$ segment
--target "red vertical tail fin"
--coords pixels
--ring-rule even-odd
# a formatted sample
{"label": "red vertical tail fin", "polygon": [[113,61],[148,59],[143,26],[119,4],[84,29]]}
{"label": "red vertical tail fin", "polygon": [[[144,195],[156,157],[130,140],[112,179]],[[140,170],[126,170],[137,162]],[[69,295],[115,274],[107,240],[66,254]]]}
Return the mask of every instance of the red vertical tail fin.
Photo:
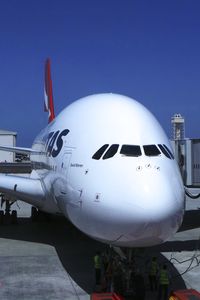
{"label": "red vertical tail fin", "polygon": [[49,113],[48,122],[49,124],[55,117],[54,109],[53,94],[52,84],[51,75],[50,61],[49,57],[46,61],[45,66],[45,80],[44,97],[45,97],[44,110]]}

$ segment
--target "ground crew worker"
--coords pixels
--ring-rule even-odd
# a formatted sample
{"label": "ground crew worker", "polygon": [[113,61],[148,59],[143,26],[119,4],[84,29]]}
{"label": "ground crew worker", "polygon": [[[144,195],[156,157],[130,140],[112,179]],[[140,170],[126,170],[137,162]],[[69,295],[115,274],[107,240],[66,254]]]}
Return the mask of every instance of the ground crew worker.
{"label": "ground crew worker", "polygon": [[102,258],[102,262],[103,272],[105,273],[108,267],[110,260],[111,257],[110,256],[108,252],[106,251],[104,251],[101,256]]}
{"label": "ground crew worker", "polygon": [[140,271],[141,270],[137,269],[133,277],[134,286],[135,296],[137,300],[144,300],[145,298],[145,284],[144,277]]}
{"label": "ground crew worker", "polygon": [[124,291],[123,284],[123,272],[121,264],[119,261],[116,261],[114,266],[113,275],[113,280],[114,292],[115,292],[120,295],[123,295],[123,289]]}
{"label": "ground crew worker", "polygon": [[170,296],[169,300],[176,300],[178,299],[173,296]]}
{"label": "ground crew worker", "polygon": [[152,291],[156,291],[157,289],[157,274],[159,269],[157,261],[157,258],[155,257],[153,257],[151,261],[150,269],[149,273],[149,277],[150,289]]}
{"label": "ground crew worker", "polygon": [[105,273],[106,287],[106,292],[112,292],[113,275],[114,271],[114,260],[111,258],[109,262]]}
{"label": "ground crew worker", "polygon": [[167,265],[165,263],[160,271],[159,282],[159,287],[157,300],[167,300],[168,298],[169,279],[169,274],[167,269]]}
{"label": "ground crew worker", "polygon": [[100,285],[101,281],[101,258],[100,253],[101,252],[97,251],[94,257],[94,261],[95,275],[95,282],[96,286],[99,285]]}

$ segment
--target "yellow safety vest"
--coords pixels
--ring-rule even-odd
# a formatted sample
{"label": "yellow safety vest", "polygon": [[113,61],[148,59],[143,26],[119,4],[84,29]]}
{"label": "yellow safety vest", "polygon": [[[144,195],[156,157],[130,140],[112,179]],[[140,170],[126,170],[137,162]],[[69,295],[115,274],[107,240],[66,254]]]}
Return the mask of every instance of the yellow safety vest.
{"label": "yellow safety vest", "polygon": [[168,285],[169,283],[169,278],[167,270],[162,269],[160,272],[160,284],[163,285]]}
{"label": "yellow safety vest", "polygon": [[94,258],[94,265],[95,269],[100,269],[101,267],[101,260],[99,255],[95,255]]}

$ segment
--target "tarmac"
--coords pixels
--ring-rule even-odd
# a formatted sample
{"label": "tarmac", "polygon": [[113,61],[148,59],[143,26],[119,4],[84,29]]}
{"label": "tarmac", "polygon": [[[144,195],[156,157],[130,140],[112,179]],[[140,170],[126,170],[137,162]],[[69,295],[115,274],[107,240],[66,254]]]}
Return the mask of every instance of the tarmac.
{"label": "tarmac", "polygon": [[[74,299],[86,300],[90,299],[90,295],[94,289],[94,280],[93,259],[94,253],[98,250],[103,251],[109,249],[109,247],[91,239],[78,230],[64,218],[60,217],[53,217],[49,219],[37,221],[33,223],[30,219],[30,206],[19,201],[12,207],[18,211],[18,224],[6,224],[0,225],[0,299],[6,300],[21,299],[27,300],[48,299],[57,300]],[[186,203],[186,211],[183,223],[178,233],[170,240],[162,245],[145,249],[140,249],[135,256],[135,259],[140,268],[144,273],[146,284],[146,300],[156,299],[156,294],[149,291],[147,263],[152,256],[156,255],[160,264],[167,262],[171,276],[171,282],[170,289],[175,290],[187,288],[193,288],[200,292],[200,245],[199,241],[200,235],[200,200],[190,200],[188,199]]]}
{"label": "tarmac", "polygon": [[[84,257],[89,255],[85,250],[85,242],[80,240],[79,247],[77,245],[73,230],[67,225],[63,219],[57,219],[52,222],[46,221],[40,221],[36,223],[32,223],[29,218],[19,218],[17,225],[1,225],[0,230],[0,299],[6,300],[17,299],[70,299],[74,300],[77,299],[84,300],[89,299],[88,292],[84,291],[87,281],[83,283],[83,271],[87,261]],[[68,271],[66,273],[65,267]]]}

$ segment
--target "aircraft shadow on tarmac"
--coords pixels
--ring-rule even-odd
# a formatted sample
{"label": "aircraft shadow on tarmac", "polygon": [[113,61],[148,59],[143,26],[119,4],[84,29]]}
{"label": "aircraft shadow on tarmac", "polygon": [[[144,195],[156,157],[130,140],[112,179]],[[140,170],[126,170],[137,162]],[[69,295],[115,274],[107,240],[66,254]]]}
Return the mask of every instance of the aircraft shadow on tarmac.
{"label": "aircraft shadow on tarmac", "polygon": [[31,222],[30,218],[18,218],[18,224],[6,224],[0,225],[0,238],[38,243],[50,245],[54,247],[63,266],[75,282],[84,290],[90,294],[94,288],[94,280],[93,257],[96,251],[104,251],[107,246],[94,240],[89,238],[78,230],[69,222],[65,218],[53,217],[48,220],[40,220],[36,222]]}
{"label": "aircraft shadow on tarmac", "polygon": [[185,212],[183,222],[179,230],[179,232],[182,231],[184,231],[192,229],[200,228],[200,211],[199,209],[197,210],[189,210]]}
{"label": "aircraft shadow on tarmac", "polygon": [[[186,211],[184,217],[183,222],[178,232],[180,233],[184,233],[184,241],[178,240],[169,241],[157,246],[151,247],[151,250],[156,252],[158,253],[165,252],[172,253],[172,257],[171,259],[170,259],[172,263],[176,261],[176,259],[173,255],[174,252],[191,251],[191,261],[187,260],[189,265],[193,258],[195,262],[195,257],[192,255],[195,255],[196,251],[200,249],[200,214],[200,210],[189,210],[191,211]],[[175,286],[179,288],[186,288],[185,284],[182,278],[175,268],[173,268],[173,272],[172,278],[174,282],[174,286]],[[198,239],[194,239],[190,238],[192,237],[191,231],[195,229],[196,230],[198,230],[199,228],[199,237]],[[196,261],[196,266],[198,266],[200,261]],[[186,233],[189,229],[190,232]],[[198,236],[197,233],[196,236]]]}
{"label": "aircraft shadow on tarmac", "polygon": [[[14,225],[10,224],[4,225],[0,225],[0,238],[4,238],[46,244],[53,246],[56,250],[63,266],[75,282],[84,290],[88,293],[92,293],[94,286],[94,280],[93,257],[97,250],[102,251],[109,249],[108,246],[89,238],[78,230],[69,222],[63,218],[52,217],[49,222],[49,220],[33,222],[28,218],[22,218],[18,219],[18,224]],[[198,241],[194,240],[184,241],[185,242],[177,241],[170,241],[158,246],[148,248],[146,253],[150,257],[155,254],[158,255],[160,261],[165,262],[166,258],[159,252],[170,252],[186,250],[191,251],[196,250],[199,246]],[[198,211],[187,211],[185,215],[183,224],[179,231],[183,231],[196,228],[200,228],[200,216]],[[182,278],[172,264],[170,270],[173,274],[173,278],[176,288],[185,288],[185,284]]]}

